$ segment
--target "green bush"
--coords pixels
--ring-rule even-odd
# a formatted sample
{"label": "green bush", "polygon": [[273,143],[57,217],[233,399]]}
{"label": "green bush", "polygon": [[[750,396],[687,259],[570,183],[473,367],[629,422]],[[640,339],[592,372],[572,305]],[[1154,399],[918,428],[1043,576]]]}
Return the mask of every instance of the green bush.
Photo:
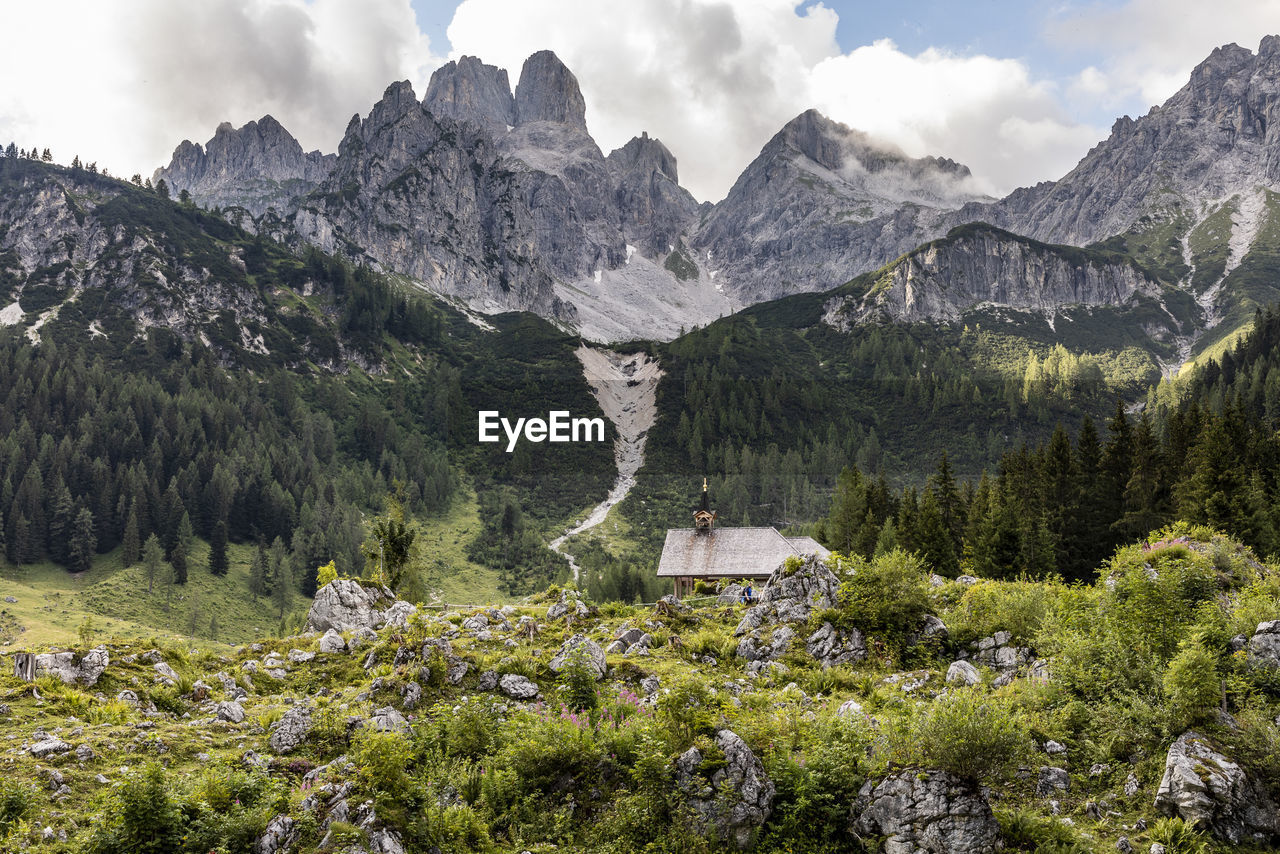
{"label": "green bush", "polygon": [[918,557],[899,550],[895,550],[869,561],[856,557],[842,559],[852,566],[852,574],[841,586],[840,597],[845,627],[858,629],[881,638],[892,645],[903,646],[908,635],[918,629],[929,608],[927,580],[928,572]]}
{"label": "green bush", "polygon": [[125,779],[115,795],[114,803],[107,812],[106,821],[99,825],[86,847],[87,854],[171,854],[181,850],[183,831],[179,811],[169,796],[169,788],[163,771],[159,765],[153,763]]}
{"label": "green bush", "polygon": [[361,796],[372,798],[379,814],[399,814],[403,811],[410,811],[422,798],[421,788],[411,776],[408,770],[415,765],[411,743],[402,734],[364,729],[353,741],[350,757],[356,768],[354,779]]}
{"label": "green bush", "polygon": [[1152,825],[1150,833],[1152,840],[1165,846],[1166,854],[1208,854],[1211,850],[1209,842],[1205,836],[1179,818],[1161,818]]}
{"label": "green bush", "polygon": [[1162,684],[1168,700],[1172,731],[1181,731],[1210,717],[1221,700],[1221,685],[1215,658],[1205,647],[1200,636],[1194,636],[1180,643],[1179,651],[1170,662],[1162,678]]}
{"label": "green bush", "polygon": [[19,822],[25,819],[32,811],[36,790],[28,784],[4,777],[0,781],[0,840]]}
{"label": "green bush", "polygon": [[890,733],[889,750],[892,759],[904,764],[927,769],[944,770],[970,781],[997,781],[1002,779],[1031,753],[1030,726],[1025,716],[1008,701],[986,693],[984,689],[976,687],[953,691],[905,718]]}
{"label": "green bush", "polygon": [[561,695],[567,706],[576,711],[594,712],[600,704],[596,686],[595,674],[587,660],[587,652],[584,645],[580,645],[570,650],[561,673]]}

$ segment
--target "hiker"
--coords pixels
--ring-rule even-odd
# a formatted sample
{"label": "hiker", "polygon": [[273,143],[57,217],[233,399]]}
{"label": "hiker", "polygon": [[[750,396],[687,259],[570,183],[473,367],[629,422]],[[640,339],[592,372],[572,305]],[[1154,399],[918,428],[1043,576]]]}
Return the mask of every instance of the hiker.
{"label": "hiker", "polygon": [[753,588],[750,582],[748,582],[743,591],[741,598],[742,605],[752,605],[754,602],[754,595]]}

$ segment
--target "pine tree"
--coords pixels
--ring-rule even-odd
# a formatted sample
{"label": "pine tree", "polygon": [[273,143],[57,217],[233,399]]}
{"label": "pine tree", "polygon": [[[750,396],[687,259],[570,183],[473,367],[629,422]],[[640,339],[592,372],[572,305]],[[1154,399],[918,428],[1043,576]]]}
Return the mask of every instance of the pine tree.
{"label": "pine tree", "polygon": [[270,558],[272,577],[272,598],[279,611],[279,615],[282,620],[286,610],[292,600],[293,576],[290,557],[281,538],[277,537],[272,544]]}
{"label": "pine tree", "polygon": [[256,598],[267,595],[270,591],[270,585],[268,560],[265,545],[260,541],[251,562],[248,583],[251,594]]}
{"label": "pine tree", "polygon": [[84,572],[91,568],[92,560],[97,544],[94,522],[92,514],[86,507],[78,512],[72,527],[69,551],[69,561],[70,569],[74,572]]}
{"label": "pine tree", "polygon": [[164,559],[163,548],[154,532],[148,538],[144,546],[142,558],[145,576],[148,584],[148,594],[152,594],[155,581],[159,578],[163,567]]}
{"label": "pine tree", "polygon": [[15,533],[11,561],[15,566],[25,563],[33,562],[32,551],[33,546],[31,541],[30,526],[28,521],[24,515],[19,514],[15,524]]}
{"label": "pine tree", "polygon": [[169,187],[165,180],[162,178],[157,181],[155,185],[155,191],[157,195],[164,199],[169,199],[170,197]]}
{"label": "pine tree", "polygon": [[229,568],[227,549],[228,543],[227,528],[225,520],[219,520],[214,527],[210,543],[209,571],[216,576],[223,577],[227,575]]}
{"label": "pine tree", "polygon": [[130,510],[122,541],[122,561],[125,568],[137,564],[140,558],[140,539],[136,509],[135,505]]}

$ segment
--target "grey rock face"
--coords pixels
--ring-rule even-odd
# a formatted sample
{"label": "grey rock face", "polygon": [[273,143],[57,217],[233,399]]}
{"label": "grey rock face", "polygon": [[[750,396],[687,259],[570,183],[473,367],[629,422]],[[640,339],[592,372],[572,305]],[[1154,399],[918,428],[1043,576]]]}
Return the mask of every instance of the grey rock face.
{"label": "grey rock face", "polygon": [[553,52],[545,50],[533,54],[525,61],[515,92],[515,125],[541,121],[564,123],[585,128],[585,103],[576,78]]}
{"label": "grey rock face", "polygon": [[305,741],[313,726],[311,710],[309,706],[295,706],[287,711],[282,718],[272,725],[272,733],[269,739],[270,748],[278,754],[286,754],[295,749]]}
{"label": "grey rock face", "polygon": [[[736,655],[752,662],[772,661],[778,658],[788,650],[796,632],[789,626],[784,625],[774,628],[771,632],[766,629],[758,629],[747,635],[742,637],[736,649]],[[768,640],[763,639],[768,634]]]}
{"label": "grey rock face", "polygon": [[832,666],[859,662],[866,658],[868,652],[863,634],[856,629],[847,632],[839,631],[830,623],[825,623],[806,640],[806,649],[825,669]]}
{"label": "grey rock face", "polygon": [[274,854],[288,850],[296,837],[294,830],[294,820],[287,815],[277,815],[270,820],[262,836],[256,841],[256,854]]}
{"label": "grey rock face", "polygon": [[679,185],[676,158],[661,142],[644,133],[607,155],[606,164],[615,184],[614,199],[626,242],[637,246],[642,254],[650,256],[664,255],[677,245],[697,216],[698,204],[689,192]]}
{"label": "grey rock face", "polygon": [[553,672],[560,673],[576,658],[580,659],[595,680],[603,679],[607,671],[607,664],[604,652],[598,644],[580,633],[566,640],[548,666]]}
{"label": "grey rock face", "polygon": [[1194,732],[1186,732],[1172,744],[1167,754],[1164,774],[1156,794],[1155,807],[1165,815],[1176,815],[1197,828],[1209,830],[1216,836],[1233,844],[1264,844],[1280,836],[1280,813],[1262,786],[1250,779],[1238,765],[1212,748],[1206,740]]}
{"label": "grey rock face", "polygon": [[[1121,262],[1081,261],[1079,250],[1067,250],[1033,242],[990,227],[968,227],[912,252],[896,264],[864,295],[837,297],[827,302],[824,321],[841,329],[876,318],[908,322],[927,320],[957,321],[976,308],[995,305],[1051,317],[1066,306],[1128,306],[1141,297],[1159,301],[1164,288],[1132,264]],[[1180,331],[1170,317],[1168,335]]]}
{"label": "grey rock face", "polygon": [[88,687],[94,686],[109,664],[110,658],[105,647],[97,647],[87,652],[81,657],[77,658],[74,652],[62,652],[38,654],[35,658],[35,670],[37,676],[54,676],[65,684],[78,684]]}
{"label": "grey rock face", "polygon": [[373,589],[365,587],[354,580],[339,578],[327,584],[317,592],[308,614],[308,626],[312,631],[325,632],[331,629],[340,632],[357,632],[361,629],[377,629],[385,623],[385,611],[397,603],[393,594],[385,588]]}
{"label": "grey rock face", "polygon": [[315,151],[304,153],[296,139],[271,116],[267,115],[237,129],[224,121],[204,146],[185,140],[176,148],[168,167],[155,170],[153,181],[166,180],[174,197],[184,188],[202,206],[241,206],[257,216],[274,206],[282,214],[327,176],[336,162],[336,157]]}
{"label": "grey rock face", "polygon": [[516,674],[505,674],[498,681],[498,687],[501,692],[513,699],[524,701],[536,699],[539,693],[538,686],[527,678]]}
{"label": "grey rock face", "polygon": [[713,829],[719,839],[731,842],[741,850],[749,847],[757,830],[770,816],[776,787],[768,778],[763,765],[742,739],[730,730],[719,730],[714,741],[723,754],[726,762],[708,778],[699,770],[705,758],[697,747],[692,747],[675,761],[677,787],[696,816],[695,820],[704,830]]}
{"label": "grey rock face", "polygon": [[945,772],[926,772],[902,771],[888,777],[876,784],[870,781],[863,786],[854,805],[854,831],[860,834],[888,837],[885,850],[897,854],[924,852],[928,854],[988,854],[1000,848],[1000,829],[981,790]]}
{"label": "grey rock face", "polygon": [[338,632],[334,628],[329,628],[321,638],[319,642],[319,649],[322,654],[332,654],[344,652],[346,649],[346,642]]}
{"label": "grey rock face", "polygon": [[464,56],[457,61],[451,61],[434,71],[422,104],[434,115],[472,123],[487,130],[496,136],[503,133],[516,124],[515,103],[506,70],[485,64],[475,57]]}
{"label": "grey rock face", "polygon": [[1280,619],[1260,623],[1248,644],[1248,658],[1250,665],[1259,667],[1280,668]]}
{"label": "grey rock face", "polygon": [[799,568],[789,574],[784,564],[774,570],[757,604],[748,610],[735,630],[735,635],[743,635],[767,624],[805,622],[812,611],[834,607],[838,600],[839,580],[821,558],[811,555],[804,558]]}
{"label": "grey rock face", "polygon": [[243,722],[245,715],[244,710],[240,703],[233,700],[219,703],[217,706],[216,713],[218,719],[224,721],[237,724]]}
{"label": "grey rock face", "polygon": [[28,748],[28,752],[33,756],[37,758],[45,758],[49,756],[70,752],[73,748],[70,744],[56,737],[49,737],[35,743]]}
{"label": "grey rock face", "polygon": [[975,685],[981,682],[981,674],[971,663],[964,661],[954,661],[948,668],[945,678],[946,683],[969,685]]}
{"label": "grey rock face", "polygon": [[408,733],[410,728],[407,719],[391,706],[376,709],[369,721],[369,726],[380,731],[390,731],[404,733]]}

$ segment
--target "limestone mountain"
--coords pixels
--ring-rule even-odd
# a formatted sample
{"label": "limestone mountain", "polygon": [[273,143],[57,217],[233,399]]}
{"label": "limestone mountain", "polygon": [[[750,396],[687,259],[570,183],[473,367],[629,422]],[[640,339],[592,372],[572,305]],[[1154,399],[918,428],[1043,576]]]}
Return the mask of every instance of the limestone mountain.
{"label": "limestone mountain", "polygon": [[174,194],[186,189],[198,203],[207,207],[240,206],[258,217],[272,207],[283,213],[311,190],[332,170],[336,157],[318,151],[304,152],[297,140],[272,116],[268,115],[237,128],[226,122],[220,124],[214,135],[204,146],[185,140],[178,146],[168,167],[155,170],[153,181],[165,180]]}

